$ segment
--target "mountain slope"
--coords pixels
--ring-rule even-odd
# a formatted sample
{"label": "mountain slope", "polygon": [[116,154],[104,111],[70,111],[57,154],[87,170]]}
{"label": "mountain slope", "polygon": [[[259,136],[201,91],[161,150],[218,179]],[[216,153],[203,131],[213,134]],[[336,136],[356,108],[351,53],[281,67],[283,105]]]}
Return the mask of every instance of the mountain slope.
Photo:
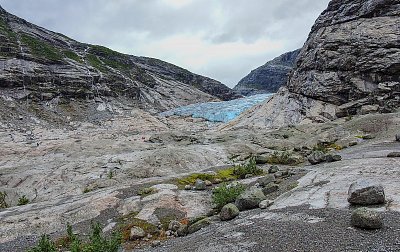
{"label": "mountain slope", "polygon": [[239,82],[233,89],[243,95],[251,95],[259,93],[272,93],[277,92],[279,88],[287,82],[289,72],[291,71],[295,63],[297,57],[300,51],[300,49],[294,51],[288,52],[279,56],[254,70],[248,75],[241,80]]}
{"label": "mountain slope", "polygon": [[333,0],[317,20],[308,38],[297,59],[296,67],[289,78],[287,88],[281,89],[275,97],[268,102],[254,109],[232,123],[236,127],[246,127],[251,124],[256,127],[277,127],[290,124],[313,122],[322,122],[353,115],[377,112],[384,113],[397,111],[400,106],[400,6],[399,0]]}
{"label": "mountain slope", "polygon": [[230,89],[221,83],[206,77],[194,74],[184,69],[160,60],[142,57],[137,57],[116,52],[105,47],[80,43],[63,35],[46,30],[8,13],[0,7],[0,88],[1,96],[0,102],[12,107],[14,116],[1,114],[1,119],[11,119],[26,110],[20,107],[25,104],[31,110],[40,111],[39,118],[51,118],[59,120],[60,115],[65,116],[84,118],[90,116],[94,117],[102,113],[111,113],[120,112],[132,108],[140,108],[153,112],[157,112],[192,103],[219,100],[228,100],[240,97]]}

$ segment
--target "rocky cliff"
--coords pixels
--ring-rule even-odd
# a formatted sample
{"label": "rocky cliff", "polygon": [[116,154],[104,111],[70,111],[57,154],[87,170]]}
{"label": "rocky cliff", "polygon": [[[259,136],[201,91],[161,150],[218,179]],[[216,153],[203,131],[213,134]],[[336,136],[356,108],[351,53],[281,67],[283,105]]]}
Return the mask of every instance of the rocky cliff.
{"label": "rocky cliff", "polygon": [[277,92],[279,88],[287,82],[289,72],[293,69],[296,59],[300,51],[300,49],[294,51],[288,52],[279,56],[254,70],[248,75],[241,80],[239,82],[233,89],[243,95],[252,95],[262,93],[273,93]]}
{"label": "rocky cliff", "polygon": [[289,78],[286,88],[281,89],[273,99],[243,116],[233,123],[237,127],[252,125],[259,127],[272,127],[298,123],[327,121],[346,116],[376,112],[386,113],[398,110],[400,102],[400,0],[333,0],[317,20],[307,40],[298,57],[296,67]]}
{"label": "rocky cliff", "polygon": [[160,60],[123,54],[101,46],[80,43],[63,35],[39,27],[8,13],[0,7],[0,107],[0,121],[9,121],[16,118],[28,118],[61,120],[68,117],[79,119],[101,117],[101,113],[121,113],[132,108],[140,108],[152,112],[157,112],[192,103],[216,100],[229,100],[240,96],[221,83],[206,77],[194,74],[184,69]]}

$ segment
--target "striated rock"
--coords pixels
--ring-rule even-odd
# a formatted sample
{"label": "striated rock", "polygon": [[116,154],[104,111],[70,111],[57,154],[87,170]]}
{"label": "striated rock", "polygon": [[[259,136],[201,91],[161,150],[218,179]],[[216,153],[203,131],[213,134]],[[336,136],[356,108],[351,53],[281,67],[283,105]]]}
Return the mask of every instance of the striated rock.
{"label": "striated rock", "polygon": [[366,208],[362,207],[364,208],[359,208],[353,211],[352,215],[351,216],[351,222],[352,226],[365,229],[379,229],[383,227],[383,218],[382,214],[376,211]]}
{"label": "striated rock", "polygon": [[286,53],[268,62],[264,65],[254,70],[248,75],[241,80],[239,82],[233,89],[243,95],[252,95],[260,93],[273,93],[277,92],[279,88],[287,82],[289,72],[291,71],[295,63],[295,61],[300,51],[300,49],[294,51]]}
{"label": "striated rock", "polygon": [[352,183],[348,191],[348,202],[352,204],[359,205],[366,205],[383,204],[385,201],[385,195],[383,186],[369,181],[363,180],[359,180],[359,181]]}
{"label": "striated rock", "polygon": [[236,199],[235,204],[238,208],[240,211],[258,208],[261,201],[265,200],[266,198],[263,192],[260,188],[255,187],[251,187],[245,191]]}
{"label": "striated rock", "polygon": [[255,128],[276,127],[298,123],[325,122],[341,117],[369,112],[373,109],[384,113],[394,111],[400,107],[400,45],[398,23],[400,13],[399,2],[395,0],[332,0],[326,10],[320,15],[312,29],[306,42],[297,59],[296,65],[290,76],[285,88],[281,88],[279,92],[270,100],[261,105],[246,112],[228,126],[235,128],[254,126]]}
{"label": "striated rock", "polygon": [[240,212],[236,205],[229,203],[222,208],[220,213],[220,217],[222,221],[225,221],[233,219],[237,216],[238,216]]}

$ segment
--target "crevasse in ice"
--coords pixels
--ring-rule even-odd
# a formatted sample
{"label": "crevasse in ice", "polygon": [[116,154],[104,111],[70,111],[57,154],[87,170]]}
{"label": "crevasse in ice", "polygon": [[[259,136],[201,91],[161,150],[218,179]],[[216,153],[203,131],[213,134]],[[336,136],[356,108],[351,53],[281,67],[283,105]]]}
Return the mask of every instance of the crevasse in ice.
{"label": "crevasse in ice", "polygon": [[161,116],[170,116],[174,115],[183,116],[191,116],[195,118],[203,118],[209,121],[214,122],[228,122],[234,119],[246,110],[270,98],[274,94],[260,94],[230,101],[214,102],[203,103],[193,104],[186,106],[176,108],[172,110],[161,113]]}

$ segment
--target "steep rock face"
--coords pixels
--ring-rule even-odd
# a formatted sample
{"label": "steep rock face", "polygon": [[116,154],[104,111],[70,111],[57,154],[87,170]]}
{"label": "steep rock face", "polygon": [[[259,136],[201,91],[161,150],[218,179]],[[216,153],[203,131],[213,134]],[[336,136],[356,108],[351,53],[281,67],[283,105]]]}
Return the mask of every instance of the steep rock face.
{"label": "steep rock face", "polygon": [[[101,112],[115,113],[134,108],[140,108],[153,112],[157,112],[193,103],[220,100],[228,100],[240,97],[220,82],[190,72],[174,65],[155,59],[127,55],[113,51],[105,47],[80,43],[60,34],[46,30],[8,13],[0,7],[0,102],[11,105],[11,110],[17,114],[27,109],[36,111],[34,116],[41,112],[40,118],[46,117],[75,116],[82,113],[82,118]],[[0,116],[2,120],[9,116],[14,116],[9,114]]]}
{"label": "steep rock face", "polygon": [[233,123],[237,126],[254,125],[261,127],[272,127],[312,121],[320,122],[351,115],[375,112],[392,112],[400,107],[400,2],[396,0],[333,0],[317,20],[307,40],[298,57],[296,66],[288,81],[287,88],[280,90],[276,96],[253,113],[249,112]]}
{"label": "steep rock face", "polygon": [[291,71],[295,63],[297,57],[300,51],[300,49],[293,51],[283,54],[268,62],[262,66],[254,70],[248,75],[241,80],[239,82],[233,89],[243,95],[252,95],[262,93],[272,93],[277,92],[279,88],[287,82],[289,72]]}

